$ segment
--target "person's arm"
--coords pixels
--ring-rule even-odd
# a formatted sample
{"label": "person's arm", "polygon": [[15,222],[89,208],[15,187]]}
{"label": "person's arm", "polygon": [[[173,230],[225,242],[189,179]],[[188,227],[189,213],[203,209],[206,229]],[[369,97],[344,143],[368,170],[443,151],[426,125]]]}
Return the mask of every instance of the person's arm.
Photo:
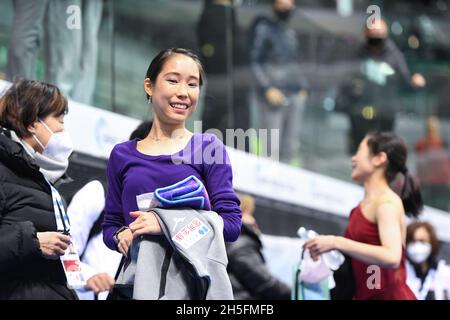
{"label": "person's arm", "polygon": [[400,51],[393,41],[390,41],[391,50],[393,51],[393,55],[395,62],[394,68],[399,72],[404,82],[408,87],[413,88],[418,88],[426,86],[426,81],[422,74],[418,73],[411,74],[408,66],[406,62],[404,54]]}
{"label": "person's arm", "polygon": [[[233,242],[238,238],[241,228],[241,210],[239,206],[240,202],[233,189],[232,174],[232,169],[230,161],[224,145],[221,141],[211,134],[208,138],[212,139],[211,143],[204,148],[202,148],[204,153],[204,177],[206,183],[206,187],[210,199],[212,210],[218,213],[222,218],[224,222],[224,238],[226,242]],[[206,159],[210,154],[212,159]]]}
{"label": "person's arm", "polygon": [[288,285],[282,282],[272,275],[263,261],[259,252],[254,248],[250,246],[240,245],[240,239],[227,248],[228,256],[229,260],[228,267],[230,271],[245,288],[249,292],[258,299],[290,300],[291,290]]}
{"label": "person's arm", "polygon": [[33,224],[27,221],[23,222],[15,222],[7,223],[5,217],[9,209],[6,207],[6,196],[3,191],[4,186],[3,183],[0,187],[0,273],[4,273],[9,272],[15,269],[22,263],[30,258],[41,256],[39,241],[36,234],[36,230]]}
{"label": "person's arm", "polygon": [[389,63],[390,63],[394,64],[392,66],[400,75],[403,81],[409,86],[410,86],[411,77],[411,73],[405,59],[404,55],[399,49],[393,41],[389,39],[386,45],[387,45],[389,51],[392,58],[391,58]]}
{"label": "person's arm", "polygon": [[265,52],[267,49],[267,45],[269,28],[268,23],[265,18],[258,18],[261,19],[255,22],[253,33],[253,38],[251,39],[250,56],[250,62],[252,71],[259,86],[264,89],[264,91],[268,90],[271,86],[270,79],[262,66],[264,62],[263,60]]}
{"label": "person's arm", "polygon": [[117,145],[112,151],[108,161],[107,170],[108,189],[105,202],[105,216],[102,224],[103,234],[103,239],[106,246],[112,250],[117,250],[117,245],[113,238],[115,233],[122,227],[125,226],[125,221],[123,215],[122,203],[121,198],[122,191],[121,162],[118,155]]}
{"label": "person's arm", "polygon": [[42,257],[39,241],[36,234],[36,230],[31,222],[27,221],[6,223],[0,221],[0,273],[6,273],[14,270],[24,263],[38,257]]}
{"label": "person's arm", "polygon": [[266,51],[269,49],[269,40],[270,26],[268,20],[265,18],[257,18],[259,19],[255,24],[253,32],[253,38],[251,39],[250,60],[250,65],[254,76],[259,87],[262,89],[264,97],[273,107],[281,107],[286,97],[280,89],[274,86],[270,76],[266,71],[264,67]]}
{"label": "person's arm", "polygon": [[79,190],[73,197],[67,209],[67,213],[71,223],[71,238],[76,247],[78,253],[81,254],[86,246],[89,234],[94,224],[99,217],[105,205],[105,194],[103,186],[97,179],[88,183]]}
{"label": "person's arm", "polygon": [[97,272],[97,270],[88,264],[81,262],[81,269],[84,276],[86,280],[85,290],[92,290],[96,294],[105,291],[111,291],[116,281],[110,275],[104,272]]}
{"label": "person's arm", "polygon": [[88,278],[85,288],[88,290],[92,290],[95,294],[99,294],[101,292],[110,291],[113,289],[115,282],[114,278],[113,278],[108,274],[104,272],[102,273],[98,273]]}
{"label": "person's arm", "polygon": [[335,249],[339,250],[355,259],[359,260],[367,264],[375,264],[385,268],[397,268],[401,262],[402,250],[402,246],[401,229],[399,219],[399,209],[391,203],[383,203],[378,207],[376,215],[381,245],[372,245],[348,239],[344,237],[334,236],[319,236],[305,243],[305,248],[309,250],[313,258],[316,259],[322,253]]}
{"label": "person's arm", "polygon": [[64,253],[70,243],[70,237],[57,232],[38,232],[31,221],[9,221],[7,215],[10,209],[6,206],[6,197],[3,191],[4,186],[2,184],[0,187],[0,273],[5,272],[9,272],[17,268],[21,265],[30,261],[41,258],[50,259],[56,259]]}
{"label": "person's arm", "polygon": [[85,279],[88,279],[92,277],[98,273],[98,271],[92,266],[82,261],[80,261],[80,265],[82,272],[83,275]]}

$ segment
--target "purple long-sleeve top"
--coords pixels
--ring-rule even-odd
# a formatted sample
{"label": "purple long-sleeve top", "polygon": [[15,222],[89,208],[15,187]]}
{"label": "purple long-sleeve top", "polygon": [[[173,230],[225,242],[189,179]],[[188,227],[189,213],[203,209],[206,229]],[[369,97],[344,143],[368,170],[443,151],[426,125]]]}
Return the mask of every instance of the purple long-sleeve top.
{"label": "purple long-sleeve top", "polygon": [[137,140],[132,140],[116,145],[112,151],[107,166],[108,189],[105,206],[105,217],[102,225],[104,242],[110,248],[116,251],[116,245],[113,239],[114,233],[123,226],[127,226],[135,219],[128,214],[133,211],[138,211],[136,196],[142,194],[152,192],[158,188],[168,186],[194,175],[203,182],[208,192],[212,209],[220,215],[225,223],[223,232],[225,241],[231,242],[236,240],[240,233],[241,225],[241,212],[239,199],[233,190],[231,165],[224,145],[214,134],[194,134],[183,150],[173,155],[163,155],[155,156],[143,154],[137,150]]}

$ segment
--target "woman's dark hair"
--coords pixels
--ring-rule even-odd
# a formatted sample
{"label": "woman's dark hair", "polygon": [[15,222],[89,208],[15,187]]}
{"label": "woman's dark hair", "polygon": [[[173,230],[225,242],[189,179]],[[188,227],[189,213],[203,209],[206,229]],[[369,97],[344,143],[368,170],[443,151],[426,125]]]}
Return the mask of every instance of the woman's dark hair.
{"label": "woman's dark hair", "polygon": [[382,152],[386,153],[388,161],[387,167],[385,173],[386,178],[389,183],[393,182],[399,173],[403,174],[404,178],[403,186],[399,194],[403,202],[404,208],[407,215],[417,217],[423,209],[423,202],[420,190],[418,184],[408,172],[406,165],[407,155],[407,149],[403,140],[399,137],[392,133],[378,133],[376,132],[367,134],[367,144],[372,154],[376,155]]}
{"label": "woman's dark hair", "polygon": [[422,221],[415,221],[408,225],[407,229],[406,238],[406,242],[407,244],[413,241],[414,241],[414,236],[417,230],[421,228],[424,228],[427,232],[429,234],[431,247],[431,253],[429,259],[428,257],[429,262],[436,258],[439,252],[439,242],[436,234],[435,229],[430,223]]}
{"label": "woman's dark hair", "polygon": [[152,121],[143,121],[131,134],[129,140],[132,140],[137,139],[141,140],[146,138],[150,131],[152,126]]}
{"label": "woman's dark hair", "polygon": [[68,103],[66,98],[56,86],[38,81],[28,80],[20,80],[12,84],[12,85],[0,99],[0,125],[6,128],[14,131],[21,138],[32,136],[27,128],[31,124],[52,114],[58,117],[68,112]]}
{"label": "woman's dark hair", "polygon": [[[164,65],[167,60],[172,56],[176,54],[182,54],[187,56],[193,59],[196,63],[198,67],[199,71],[199,85],[202,86],[204,77],[205,75],[203,66],[200,60],[196,54],[191,51],[187,49],[179,48],[169,48],[171,49],[166,49],[160,52],[151,62],[146,73],[146,79],[148,78],[154,84]],[[147,99],[149,96],[147,93]]]}

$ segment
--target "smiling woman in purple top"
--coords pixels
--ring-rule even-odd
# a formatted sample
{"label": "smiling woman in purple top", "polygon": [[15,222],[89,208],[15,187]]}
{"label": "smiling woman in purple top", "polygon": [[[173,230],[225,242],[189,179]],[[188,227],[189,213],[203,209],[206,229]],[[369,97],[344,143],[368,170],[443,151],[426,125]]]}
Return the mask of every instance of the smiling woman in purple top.
{"label": "smiling woman in purple top", "polygon": [[142,234],[162,234],[158,221],[152,212],[139,212],[135,196],[153,191],[157,188],[168,186],[193,175],[200,179],[207,189],[213,210],[224,219],[224,241],[235,241],[239,235],[241,226],[241,212],[238,198],[233,190],[231,165],[223,143],[212,134],[193,134],[185,128],[185,120],[195,111],[204,77],[203,68],[197,56],[188,50],[177,48],[163,50],[154,58],[149,67],[144,82],[144,87],[149,101],[153,106],[153,125],[148,135],[142,140],[135,139],[116,145],[110,156],[107,169],[108,187],[105,208],[105,218],[102,226],[105,245],[126,255],[133,238]]}

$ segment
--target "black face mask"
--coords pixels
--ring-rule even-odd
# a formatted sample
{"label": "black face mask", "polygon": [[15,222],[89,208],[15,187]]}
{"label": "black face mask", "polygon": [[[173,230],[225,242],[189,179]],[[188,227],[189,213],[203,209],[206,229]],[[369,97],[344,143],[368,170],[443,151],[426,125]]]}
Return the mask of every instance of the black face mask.
{"label": "black face mask", "polygon": [[284,21],[288,21],[292,15],[293,9],[288,9],[290,10],[278,11],[276,9],[275,13],[279,20]]}
{"label": "black face mask", "polygon": [[385,38],[379,38],[369,37],[368,39],[367,37],[367,42],[368,46],[373,47],[384,47],[385,42]]}

